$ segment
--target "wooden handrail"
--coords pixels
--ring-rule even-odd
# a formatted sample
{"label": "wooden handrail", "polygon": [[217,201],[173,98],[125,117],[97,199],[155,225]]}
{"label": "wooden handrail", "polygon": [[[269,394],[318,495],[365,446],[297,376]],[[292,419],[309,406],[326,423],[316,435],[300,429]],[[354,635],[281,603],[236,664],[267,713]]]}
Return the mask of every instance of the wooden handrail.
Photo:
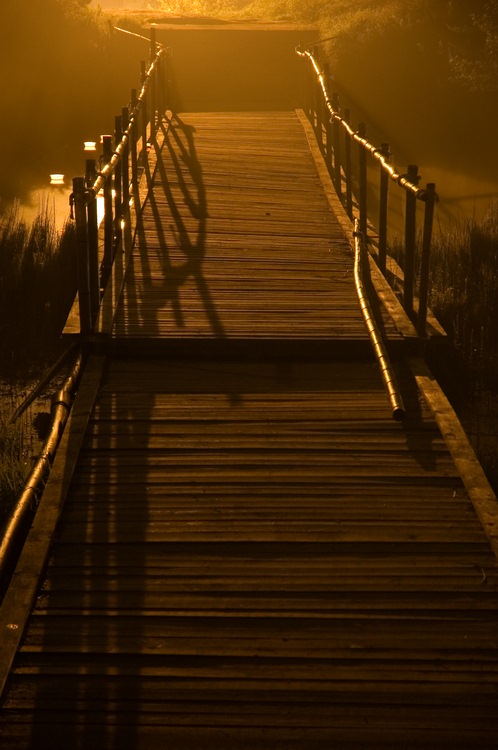
{"label": "wooden handrail", "polygon": [[[417,331],[421,337],[425,337],[429,289],[429,267],[434,208],[438,198],[434,184],[430,183],[425,187],[419,187],[418,167],[410,164],[406,173],[402,173],[391,164],[389,144],[384,143],[378,148],[368,140],[366,124],[360,123],[357,130],[352,127],[348,109],[343,117],[339,110],[339,96],[335,93],[329,94],[328,81],[330,77],[327,65],[321,70],[312,48],[296,48],[296,53],[311,66],[311,92],[307,109],[338,195],[342,199],[342,181],[345,183],[345,207],[350,219],[355,219],[352,194],[351,143],[357,144],[359,157],[358,196],[359,228],[368,244],[369,240],[367,230],[369,225],[378,223],[378,264],[381,271],[386,273],[388,198],[388,185],[391,180],[406,192],[405,220],[405,265],[403,283],[403,305],[406,312],[413,321],[416,317]],[[371,157],[380,167],[380,203],[378,221],[370,221],[367,202],[367,156]],[[417,316],[414,310],[416,227],[416,202],[422,202],[425,206],[423,236],[419,276],[419,302]],[[338,127],[342,128],[345,140],[345,161],[341,161]],[[331,135],[327,123],[323,123],[322,105],[328,114],[328,119],[333,126]],[[322,142],[325,133],[326,143]]]}
{"label": "wooden handrail", "polygon": [[[136,89],[131,90],[130,107],[124,107],[115,122],[114,149],[112,145],[113,136],[102,136],[104,165],[97,172],[95,160],[87,160],[86,179],[79,177],[73,178],[73,192],[71,197],[75,222],[78,247],[78,294],[80,325],[80,333],[88,334],[93,331],[98,315],[102,294],[111,272],[117,244],[121,235],[121,227],[129,211],[130,201],[130,185],[137,186],[139,177],[138,164],[146,164],[148,139],[153,140],[161,118],[157,116],[157,106],[161,115],[166,107],[163,89],[159,84],[163,72],[164,60],[171,51],[156,42],[155,29],[151,27],[151,61],[149,67],[142,61],[141,89],[138,95]],[[98,257],[98,231],[96,206],[97,196],[104,192],[104,247],[102,259]],[[141,159],[139,159],[138,146],[141,139]],[[146,39],[140,35],[124,32]],[[113,188],[116,193],[113,201]]]}
{"label": "wooden handrail", "polygon": [[25,483],[24,488],[7,518],[0,542],[0,600],[4,594],[37,509],[47,479],[66,423],[70,412],[73,399],[82,373],[84,361],[84,354],[80,351],[77,355],[69,373],[60,389],[53,397],[51,407],[51,426],[37,459]]}
{"label": "wooden handrail", "polygon": [[426,190],[419,188],[418,185],[410,180],[407,175],[399,173],[388,161],[380,148],[369,142],[368,139],[359,132],[354,130],[349,122],[344,118],[340,114],[334,107],[333,95],[329,95],[328,88],[325,79],[325,71],[320,70],[318,63],[311,51],[296,49],[296,53],[301,57],[308,59],[314,70],[322,91],[323,96],[332,121],[336,121],[340,123],[351,139],[361,145],[381,166],[384,171],[389,175],[390,179],[408,191],[414,193],[418,199],[425,200],[426,194]]}
{"label": "wooden handrail", "polygon": [[393,419],[400,421],[405,418],[405,409],[400,389],[397,380],[378,326],[375,319],[368,296],[363,276],[364,269],[368,269],[368,261],[365,256],[366,250],[365,238],[359,227],[358,219],[356,219],[354,232],[355,246],[354,278],[361,311],[366,325],[371,343],[378,363],[385,388],[391,405]]}

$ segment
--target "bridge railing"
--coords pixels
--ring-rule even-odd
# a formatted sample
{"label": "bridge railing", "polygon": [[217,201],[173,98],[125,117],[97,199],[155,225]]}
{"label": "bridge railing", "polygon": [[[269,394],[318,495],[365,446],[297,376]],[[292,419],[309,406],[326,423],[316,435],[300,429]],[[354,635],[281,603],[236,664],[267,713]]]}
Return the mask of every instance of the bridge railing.
{"label": "bridge railing", "polygon": [[[130,102],[115,119],[114,135],[102,135],[102,152],[99,170],[95,159],[87,159],[85,176],[73,178],[73,192],[71,196],[72,215],[75,220],[78,252],[78,301],[80,328],[81,334],[88,334],[94,329],[98,316],[103,293],[110,276],[124,226],[129,216],[133,189],[138,183],[140,174],[147,161],[148,146],[154,139],[160,120],[158,114],[165,111],[165,63],[169,50],[156,42],[155,30],[152,26],[150,40],[150,63],[141,62],[141,91],[132,88]],[[103,215],[100,223],[98,215],[98,198],[103,198]],[[103,236],[103,244],[99,239],[99,231]]]}
{"label": "bridge railing", "polygon": [[[382,272],[386,275],[387,261],[389,204],[389,185],[392,181],[405,193],[403,246],[404,250],[404,267],[402,271],[402,303],[407,314],[416,325],[420,336],[426,336],[429,287],[429,268],[435,205],[438,199],[434,183],[428,183],[425,188],[419,187],[418,166],[409,164],[406,174],[401,174],[390,162],[391,155],[389,146],[386,142],[377,147],[368,141],[366,123],[360,123],[355,131],[352,125],[350,111],[346,109],[341,115],[338,93],[330,93],[331,76],[327,64],[321,67],[314,49],[307,48],[295,50],[307,67],[305,71],[305,110],[314,130],[336,190],[351,220],[358,219],[359,230],[369,245],[373,244],[373,235],[376,234],[377,262]],[[377,201],[378,215],[373,215],[376,210],[368,203],[368,159],[378,166],[380,175]],[[420,265],[416,273],[417,221],[417,207],[423,203],[424,211]],[[418,275],[418,304],[415,310],[415,288]],[[353,154],[353,148],[357,148],[357,155]]]}

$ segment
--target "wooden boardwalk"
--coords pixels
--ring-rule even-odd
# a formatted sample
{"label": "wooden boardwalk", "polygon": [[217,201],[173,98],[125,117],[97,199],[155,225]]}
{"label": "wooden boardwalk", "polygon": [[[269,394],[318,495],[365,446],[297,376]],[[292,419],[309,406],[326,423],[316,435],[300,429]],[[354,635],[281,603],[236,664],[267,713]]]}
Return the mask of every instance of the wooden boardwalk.
{"label": "wooden boardwalk", "polygon": [[[110,355],[92,354],[30,537],[0,615],[4,643],[0,663],[4,674],[13,662],[0,713],[0,742],[7,748],[271,749],[388,748],[495,748],[498,726],[498,564],[495,556],[497,507],[448,404],[422,362],[399,353],[411,326],[399,330],[382,304],[377,311],[393,350],[408,417],[395,423],[355,300],[350,245],[333,213],[297,114],[252,115],[189,115],[163,147],[116,316],[108,327]],[[50,547],[51,527],[62,512]],[[45,575],[36,581],[46,555]]]}
{"label": "wooden boardwalk", "polygon": [[[233,340],[289,339],[328,344],[332,341],[368,340],[354,285],[351,245],[332,210],[307,142],[302,120],[295,112],[264,112],[260,113],[192,114],[167,124],[165,145],[154,176],[155,189],[145,207],[133,260],[112,333],[117,339],[174,340],[200,339]],[[392,338],[400,335],[386,314],[383,320]]]}

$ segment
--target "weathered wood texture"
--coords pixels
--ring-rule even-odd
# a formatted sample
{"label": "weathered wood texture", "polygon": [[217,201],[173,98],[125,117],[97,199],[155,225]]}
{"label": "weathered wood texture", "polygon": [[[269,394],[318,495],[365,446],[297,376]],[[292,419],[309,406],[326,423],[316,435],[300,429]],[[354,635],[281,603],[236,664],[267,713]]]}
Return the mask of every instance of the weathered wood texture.
{"label": "weathered wood texture", "polygon": [[[367,336],[356,301],[349,244],[327,198],[296,114],[196,115],[175,124],[157,157],[154,189],[149,198],[111,336],[127,353],[108,362],[40,587],[27,594],[33,566],[22,562],[16,574],[26,585],[0,623],[21,633],[22,614],[35,601],[5,693],[0,718],[0,741],[7,748],[101,748],[105,750],[275,750],[495,748],[498,725],[498,566],[490,545],[496,500],[484,494],[469,451],[458,451],[459,433],[428,372],[413,370],[450,438],[454,460],[408,365],[397,364],[408,419],[394,423],[376,364],[368,356]],[[243,361],[205,359],[191,342],[252,342]],[[269,356],[275,341],[315,342],[314,357]],[[160,341],[189,341],[184,359],[161,356]],[[56,473],[44,497],[58,509],[62,501]],[[45,544],[51,529],[35,526],[29,544]],[[347,342],[362,344],[362,357],[353,361],[345,355]],[[393,342],[402,337],[383,311],[384,330]],[[327,341],[336,341],[336,358],[319,360]],[[100,369],[95,368],[91,394],[99,387]],[[256,343],[270,342],[263,359]],[[467,476],[468,494],[454,461]],[[149,346],[156,359],[141,357]]]}
{"label": "weathered wood texture", "polygon": [[498,566],[441,436],[408,371],[400,372],[409,419],[403,424],[393,422],[375,363],[215,363],[112,361],[94,412],[47,571],[14,670],[2,714],[2,732],[6,747],[197,748],[329,748],[331,741],[348,748],[494,747],[498,725]]}
{"label": "weathered wood texture", "polygon": [[[225,341],[247,338],[367,341],[367,335],[355,293],[351,247],[338,220],[331,211],[299,118],[295,112],[190,114],[174,119],[161,146],[153,189],[144,208],[143,220],[113,332],[115,338],[168,339],[189,338]],[[390,319],[384,313],[384,324],[390,337],[399,337]]]}

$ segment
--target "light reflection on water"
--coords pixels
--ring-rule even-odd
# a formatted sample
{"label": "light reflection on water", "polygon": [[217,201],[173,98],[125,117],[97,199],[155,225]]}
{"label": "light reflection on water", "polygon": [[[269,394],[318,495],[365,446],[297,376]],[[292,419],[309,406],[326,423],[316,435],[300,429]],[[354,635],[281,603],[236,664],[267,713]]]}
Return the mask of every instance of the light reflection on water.
{"label": "light reflection on water", "polygon": [[[21,216],[28,225],[33,223],[38,215],[48,213],[49,217],[53,220],[56,227],[60,232],[63,229],[65,224],[70,220],[70,197],[72,189],[68,184],[67,178],[62,184],[52,184],[48,187],[35,190],[30,193],[28,199],[20,205],[20,210]],[[103,194],[97,197],[97,214],[99,225],[103,218],[104,209]]]}
{"label": "light reflection on water", "polygon": [[469,178],[469,176],[458,171],[436,166],[427,165],[420,168],[421,175],[430,175],[430,180],[436,183],[436,188],[440,198],[436,211],[436,221],[443,231],[459,223],[474,219],[478,221],[482,220],[492,204],[498,200],[498,184],[495,180],[480,178]]}
{"label": "light reflection on water", "polygon": [[37,189],[32,191],[26,201],[21,204],[20,209],[22,217],[27,224],[31,224],[39,214],[47,213],[59,230],[63,228],[65,223],[70,219],[70,211],[69,198],[71,191],[66,182]]}
{"label": "light reflection on water", "polygon": [[[434,222],[434,231],[436,235],[458,227],[464,227],[468,221],[481,221],[498,200],[498,182],[489,178],[481,178],[467,175],[456,170],[430,164],[419,166],[420,181],[419,186],[423,188],[430,182],[435,182],[439,200],[435,207]],[[389,182],[389,207],[388,228],[389,238],[402,237],[404,233],[406,192]],[[369,165],[368,173],[369,191],[368,197],[369,205],[369,215],[374,226],[378,227],[378,195],[379,173],[377,165]],[[417,201],[417,229],[422,230],[424,218],[424,204]]]}
{"label": "light reflection on water", "polygon": [[[74,144],[74,148],[67,148],[63,153],[59,153],[53,164],[45,165],[46,177],[40,174],[41,182],[31,189],[20,204],[20,215],[29,226],[38,215],[48,213],[58,230],[62,230],[65,224],[70,218],[70,199],[73,177],[83,175],[85,168],[85,158],[96,158],[98,143],[95,139],[89,139],[78,146]],[[99,218],[102,212],[99,206],[98,210]],[[6,206],[0,206],[5,210]],[[102,202],[98,198],[98,203]]]}
{"label": "light reflection on water", "polygon": [[[464,224],[469,220],[481,220],[486,214],[492,203],[498,201],[498,183],[490,178],[479,178],[442,166],[428,164],[419,166],[420,186],[424,187],[428,181],[435,182],[440,201],[436,206],[435,217],[435,232],[444,231],[458,223]],[[53,173],[50,185],[47,175],[47,186],[32,191],[26,201],[21,204],[21,214],[28,224],[32,222],[40,212],[48,211],[53,218],[58,229],[62,229],[70,214],[69,199],[71,192],[72,176]],[[391,235],[402,235],[404,224],[404,191],[398,189],[394,186],[390,186],[390,206],[389,229]],[[370,195],[372,214],[375,218],[377,212],[376,203],[378,191],[378,175],[375,168],[369,170]],[[89,141],[84,144],[86,152],[93,152],[96,146],[96,141]],[[103,213],[103,198],[98,196],[98,215],[100,223]],[[419,206],[417,221],[420,227],[423,221],[423,208]]]}

